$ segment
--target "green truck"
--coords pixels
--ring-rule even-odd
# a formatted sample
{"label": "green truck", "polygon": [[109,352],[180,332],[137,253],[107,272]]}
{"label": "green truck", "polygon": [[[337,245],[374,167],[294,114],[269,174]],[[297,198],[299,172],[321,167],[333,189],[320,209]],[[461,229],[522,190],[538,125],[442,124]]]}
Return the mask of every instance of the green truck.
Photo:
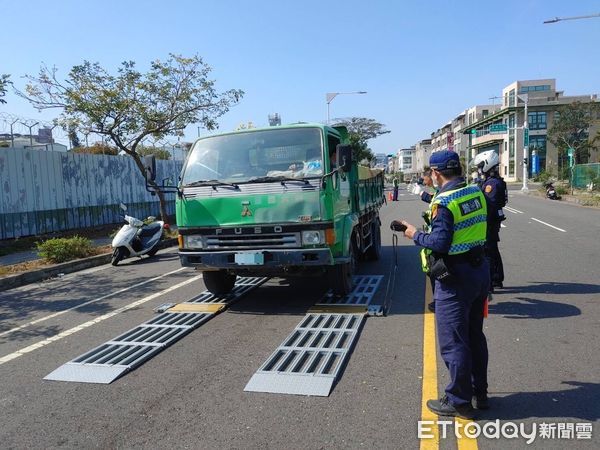
{"label": "green truck", "polygon": [[[233,287],[237,276],[327,276],[333,292],[343,296],[352,290],[352,278],[359,260],[380,258],[381,240],[379,210],[385,200],[383,191],[384,179],[382,172],[358,165],[353,159],[345,127],[331,127],[320,124],[299,123],[291,125],[231,132],[198,139],[193,145],[185,162],[177,188],[176,219],[179,232],[179,253],[181,265],[203,271],[204,284],[210,292],[221,295],[229,292]],[[149,165],[148,176],[154,177],[155,171]]]}

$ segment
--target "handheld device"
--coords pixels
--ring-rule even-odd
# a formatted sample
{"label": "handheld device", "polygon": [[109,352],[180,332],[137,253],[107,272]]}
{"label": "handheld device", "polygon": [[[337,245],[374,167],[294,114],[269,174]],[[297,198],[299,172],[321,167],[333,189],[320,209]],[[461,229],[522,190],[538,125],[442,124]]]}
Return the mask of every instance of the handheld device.
{"label": "handheld device", "polygon": [[390,227],[393,231],[402,232],[403,232],[407,229],[406,225],[403,224],[399,221],[395,220],[391,222]]}

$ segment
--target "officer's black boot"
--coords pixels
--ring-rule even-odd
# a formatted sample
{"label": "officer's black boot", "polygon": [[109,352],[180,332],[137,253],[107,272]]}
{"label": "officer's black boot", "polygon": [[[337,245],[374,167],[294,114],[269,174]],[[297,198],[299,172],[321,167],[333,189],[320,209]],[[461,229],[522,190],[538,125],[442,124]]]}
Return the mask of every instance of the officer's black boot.
{"label": "officer's black boot", "polygon": [[427,407],[433,412],[438,415],[443,416],[450,416],[459,417],[467,419],[472,419],[474,416],[474,409],[470,403],[464,405],[454,406],[450,404],[449,400],[445,394],[441,399],[437,400],[427,400]]}
{"label": "officer's black boot", "polygon": [[479,410],[482,410],[489,409],[489,400],[487,394],[483,394],[479,395],[474,395],[473,398],[473,403],[475,408]]}

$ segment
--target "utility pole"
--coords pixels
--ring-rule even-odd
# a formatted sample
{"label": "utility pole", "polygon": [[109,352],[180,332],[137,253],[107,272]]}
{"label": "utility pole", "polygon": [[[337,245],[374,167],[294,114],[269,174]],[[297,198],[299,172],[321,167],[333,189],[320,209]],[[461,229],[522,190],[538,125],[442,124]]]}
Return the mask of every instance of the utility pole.
{"label": "utility pole", "polygon": [[524,193],[528,193],[528,160],[529,135],[528,120],[528,94],[522,94],[517,96],[519,98],[523,100],[525,104],[524,107],[524,113],[523,136],[523,184],[521,190]]}
{"label": "utility pole", "polygon": [[560,21],[575,20],[600,17],[600,13],[588,15],[580,16],[574,16],[561,18],[557,17],[547,20],[542,23],[546,24],[555,23]]}

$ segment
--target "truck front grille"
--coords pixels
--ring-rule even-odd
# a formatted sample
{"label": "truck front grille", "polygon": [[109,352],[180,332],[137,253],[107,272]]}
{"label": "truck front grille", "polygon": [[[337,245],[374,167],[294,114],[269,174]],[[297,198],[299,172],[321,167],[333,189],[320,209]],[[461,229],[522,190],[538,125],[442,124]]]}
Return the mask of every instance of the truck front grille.
{"label": "truck front grille", "polygon": [[212,250],[226,250],[249,249],[284,248],[297,248],[301,246],[301,242],[300,233],[279,233],[275,234],[244,235],[224,236],[210,236],[205,238],[205,249]]}

